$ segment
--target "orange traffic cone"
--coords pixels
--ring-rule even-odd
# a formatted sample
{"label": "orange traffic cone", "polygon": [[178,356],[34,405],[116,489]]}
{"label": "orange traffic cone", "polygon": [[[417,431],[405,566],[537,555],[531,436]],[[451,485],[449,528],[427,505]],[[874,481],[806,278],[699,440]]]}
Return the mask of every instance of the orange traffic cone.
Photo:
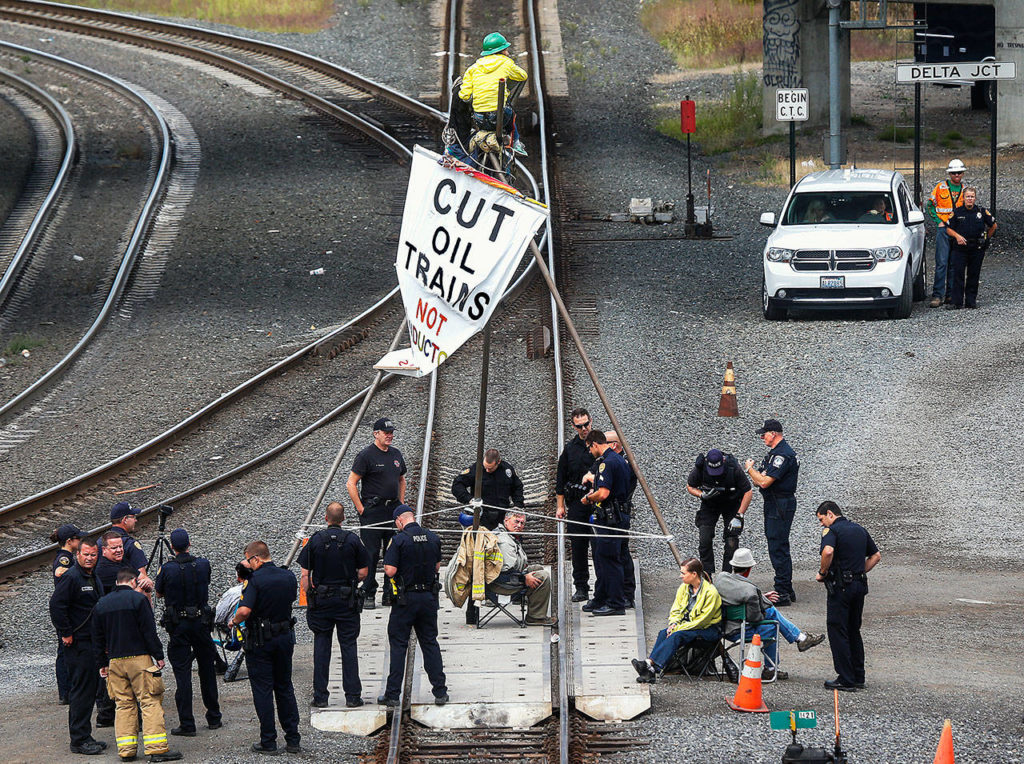
{"label": "orange traffic cone", "polygon": [[721,417],[738,417],[738,411],[733,363],[731,361],[727,363],[721,395],[719,407],[717,415]]}
{"label": "orange traffic cone", "polygon": [[768,707],[763,703],[761,678],[762,668],[762,643],[760,635],[755,633],[752,640],[749,654],[745,661],[739,683],[733,699],[726,701],[732,710],[752,712],[769,712]]}
{"label": "orange traffic cone", "polygon": [[[298,594],[298,607],[303,608],[308,607],[307,597],[305,592],[300,586]],[[309,538],[303,538],[302,541],[302,546],[305,547],[308,542]]]}
{"label": "orange traffic cone", "polygon": [[954,751],[950,719],[946,719],[943,728],[933,764],[955,764]]}

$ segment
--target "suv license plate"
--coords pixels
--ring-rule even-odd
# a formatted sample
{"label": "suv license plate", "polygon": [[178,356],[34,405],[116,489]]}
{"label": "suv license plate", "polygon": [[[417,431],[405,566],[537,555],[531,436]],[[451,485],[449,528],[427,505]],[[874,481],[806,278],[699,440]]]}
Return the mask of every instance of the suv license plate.
{"label": "suv license plate", "polygon": [[845,276],[820,276],[820,287],[823,289],[845,289]]}

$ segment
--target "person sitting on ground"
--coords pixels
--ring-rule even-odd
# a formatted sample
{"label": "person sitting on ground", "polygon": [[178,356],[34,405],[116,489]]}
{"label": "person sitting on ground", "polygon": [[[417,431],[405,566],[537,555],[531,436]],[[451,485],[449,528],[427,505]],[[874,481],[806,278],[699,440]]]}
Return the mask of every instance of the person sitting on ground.
{"label": "person sitting on ground", "polygon": [[[746,607],[746,620],[751,628],[747,632],[747,636],[757,633],[762,637],[765,655],[771,662],[762,673],[762,679],[768,681],[774,678],[781,680],[788,679],[788,673],[774,668],[777,663],[778,647],[776,639],[767,639],[775,636],[775,627],[771,624],[756,625],[765,620],[778,620],[780,635],[790,643],[796,643],[801,653],[823,642],[826,636],[804,632],[781,614],[773,605],[779,595],[774,591],[763,593],[748,577],[752,567],[756,564],[750,549],[741,547],[734,553],[731,564],[734,572],[723,572],[715,575],[714,582],[722,600],[723,607],[741,605]],[[735,641],[740,637],[740,625],[738,621],[726,620],[723,624],[723,632],[728,640]],[[732,682],[738,681],[738,668],[727,656],[724,660],[724,668]]]}
{"label": "person sitting on ground", "polygon": [[683,646],[697,640],[716,641],[720,638],[721,606],[721,596],[706,574],[700,561],[694,556],[684,561],[680,568],[683,583],[678,590],[669,616],[667,628],[661,630],[647,660],[633,659],[632,664],[639,676],[638,681],[654,683],[661,674],[671,657]]}
{"label": "person sitting on ground", "polygon": [[552,626],[557,624],[557,618],[547,616],[551,594],[551,584],[548,571],[540,564],[529,564],[526,554],[517,537],[525,528],[526,518],[524,513],[513,509],[506,513],[503,523],[495,531],[502,560],[501,573],[486,587],[489,592],[509,595],[518,593],[523,583],[530,589],[528,597],[527,625]]}
{"label": "person sitting on ground", "polygon": [[[509,49],[511,45],[501,33],[494,32],[485,36],[480,57],[464,73],[458,95],[459,99],[472,104],[473,121],[477,129],[492,131],[496,128],[497,102],[499,80],[514,81],[526,81],[529,74],[512,60]],[[527,152],[520,139],[513,109],[506,103],[503,107],[505,129],[510,132],[513,141],[512,148],[519,155],[526,156]],[[510,92],[506,87],[506,100]]]}

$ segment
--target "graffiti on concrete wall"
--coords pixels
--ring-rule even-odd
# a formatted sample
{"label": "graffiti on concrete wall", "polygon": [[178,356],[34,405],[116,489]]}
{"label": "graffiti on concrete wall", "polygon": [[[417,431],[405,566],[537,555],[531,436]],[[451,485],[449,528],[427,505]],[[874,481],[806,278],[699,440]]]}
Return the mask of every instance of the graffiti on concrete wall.
{"label": "graffiti on concrete wall", "polygon": [[764,0],[763,75],[764,85],[768,87],[798,87],[802,85],[799,69],[800,43],[800,23],[798,11],[800,0]]}

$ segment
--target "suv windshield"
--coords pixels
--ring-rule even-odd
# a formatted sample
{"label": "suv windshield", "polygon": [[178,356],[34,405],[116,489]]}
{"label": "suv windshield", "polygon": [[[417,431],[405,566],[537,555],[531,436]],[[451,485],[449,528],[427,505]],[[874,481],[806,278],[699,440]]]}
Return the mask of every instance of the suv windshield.
{"label": "suv windshield", "polygon": [[845,191],[800,193],[794,194],[782,218],[782,225],[817,225],[833,223],[896,224],[892,195],[888,192],[866,191],[851,192]]}

